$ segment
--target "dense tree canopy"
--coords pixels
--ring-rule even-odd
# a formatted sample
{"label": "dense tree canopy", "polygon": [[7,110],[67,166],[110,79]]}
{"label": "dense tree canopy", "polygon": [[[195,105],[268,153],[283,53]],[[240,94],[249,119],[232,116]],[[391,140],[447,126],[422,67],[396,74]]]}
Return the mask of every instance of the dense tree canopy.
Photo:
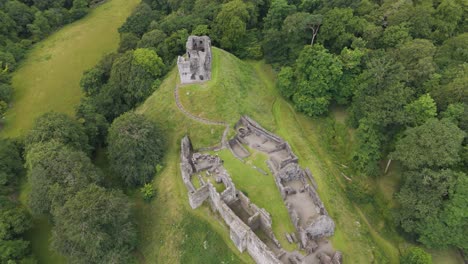
{"label": "dense tree canopy", "polygon": [[406,167],[410,169],[418,169],[426,167],[440,168],[454,165],[460,161],[460,154],[462,147],[462,142],[466,134],[454,124],[448,120],[444,120],[431,119],[422,125],[414,128],[410,128],[405,131],[404,136],[397,142],[395,151],[391,155]]}
{"label": "dense tree canopy", "polygon": [[60,253],[68,257],[69,263],[129,263],[130,254],[136,243],[136,232],[132,217],[132,209],[125,195],[118,191],[106,190],[93,184],[88,187],[81,190],[61,207],[54,211],[54,219],[56,224],[53,231],[52,238],[52,247]]}
{"label": "dense tree canopy", "polygon": [[164,136],[159,128],[151,121],[144,116],[130,112],[123,115],[115,120],[109,130],[108,143],[108,152],[110,164],[115,174],[120,176],[129,185],[141,185],[149,181],[154,176],[156,167],[162,160],[164,153],[165,141]]}
{"label": "dense tree canopy", "polygon": [[10,140],[4,139],[0,139],[0,186],[3,185],[11,184],[15,177],[17,177],[22,171],[23,166],[19,147],[15,143]]}
{"label": "dense tree canopy", "polygon": [[72,196],[77,192],[92,183],[97,183],[102,178],[90,160],[83,152],[64,145],[56,141],[50,141],[45,143],[34,144],[29,150],[26,156],[26,163],[28,171],[28,180],[31,187],[29,202],[30,207],[33,213],[38,214],[49,214],[54,210],[61,206]]}
{"label": "dense tree canopy", "polygon": [[49,112],[37,118],[34,123],[33,127],[28,134],[26,138],[26,147],[31,148],[34,144],[47,142],[53,140],[74,148],[78,150],[89,151],[88,138],[83,128],[76,120],[65,114],[53,112]]}

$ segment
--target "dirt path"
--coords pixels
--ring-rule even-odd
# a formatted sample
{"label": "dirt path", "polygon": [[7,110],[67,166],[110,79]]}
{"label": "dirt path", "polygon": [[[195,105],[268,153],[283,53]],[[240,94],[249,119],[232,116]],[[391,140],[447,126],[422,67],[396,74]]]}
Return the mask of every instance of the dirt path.
{"label": "dirt path", "polygon": [[183,106],[180,100],[179,91],[180,86],[177,83],[174,90],[174,95],[176,104],[179,110],[186,116],[194,121],[208,125],[216,125],[225,126],[225,130],[224,130],[221,142],[222,146],[226,146],[227,144],[227,137],[230,127],[230,126],[227,122],[221,121],[215,121],[200,117],[193,114],[187,111]]}

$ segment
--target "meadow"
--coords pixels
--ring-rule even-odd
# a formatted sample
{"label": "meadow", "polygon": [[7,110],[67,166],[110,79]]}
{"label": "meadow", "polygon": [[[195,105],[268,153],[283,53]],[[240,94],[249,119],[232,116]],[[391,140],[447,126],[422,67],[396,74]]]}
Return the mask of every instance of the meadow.
{"label": "meadow", "polygon": [[81,95],[80,80],[83,72],[92,67],[106,54],[116,51],[119,44],[119,34],[117,30],[121,26],[140,0],[110,0],[94,9],[84,18],[64,27],[47,38],[34,46],[13,76],[12,83],[15,92],[12,108],[8,110],[4,122],[4,127],[0,134],[4,137],[14,137],[22,134],[31,127],[35,118],[48,111],[54,111],[66,113],[70,115],[74,114],[75,107],[79,102]]}

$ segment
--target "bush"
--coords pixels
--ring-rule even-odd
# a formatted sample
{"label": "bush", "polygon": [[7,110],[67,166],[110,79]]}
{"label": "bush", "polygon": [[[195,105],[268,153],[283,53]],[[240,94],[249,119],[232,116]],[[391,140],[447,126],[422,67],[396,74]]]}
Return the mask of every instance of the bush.
{"label": "bush", "polygon": [[400,261],[401,264],[432,264],[432,259],[431,255],[426,252],[422,249],[418,247],[410,247],[404,254],[401,258]]}

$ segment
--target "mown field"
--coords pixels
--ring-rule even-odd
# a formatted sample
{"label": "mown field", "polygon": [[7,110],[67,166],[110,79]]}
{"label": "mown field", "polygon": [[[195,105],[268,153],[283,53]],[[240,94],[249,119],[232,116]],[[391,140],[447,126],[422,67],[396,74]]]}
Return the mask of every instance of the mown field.
{"label": "mown field", "polygon": [[116,51],[119,43],[119,34],[117,30],[141,0],[108,0],[107,2],[99,6],[83,19],[66,26],[35,46],[29,53],[20,67],[13,75],[12,83],[15,91],[15,96],[13,100],[13,106],[7,113],[5,120],[5,128],[0,132],[2,136],[12,137],[20,135],[29,129],[36,117],[48,111],[62,112],[73,115],[74,109],[81,97],[81,90],[79,84],[83,72],[96,64],[104,54]]}

